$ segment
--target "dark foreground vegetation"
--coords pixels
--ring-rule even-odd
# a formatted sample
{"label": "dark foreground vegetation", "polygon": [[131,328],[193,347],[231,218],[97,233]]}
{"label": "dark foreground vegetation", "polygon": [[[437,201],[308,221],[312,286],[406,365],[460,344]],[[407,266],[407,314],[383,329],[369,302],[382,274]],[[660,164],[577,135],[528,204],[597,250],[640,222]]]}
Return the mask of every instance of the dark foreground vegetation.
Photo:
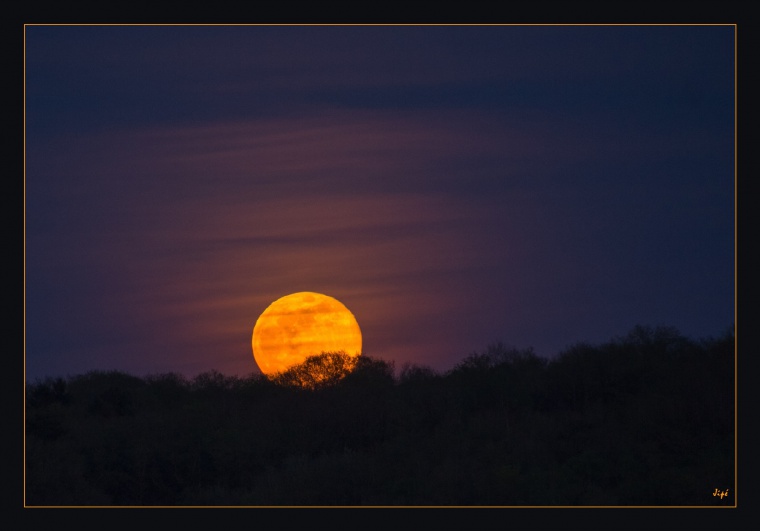
{"label": "dark foreground vegetation", "polygon": [[[322,384],[303,389],[291,377],[274,382],[258,376],[241,378],[208,372],[189,380],[172,373],[141,378],[118,372],[94,372],[66,379],[49,379],[26,385],[26,505],[319,505],[428,505],[497,506],[550,505],[734,505],[734,335],[694,341],[671,329],[638,327],[624,337],[599,345],[577,344],[549,362],[531,352],[497,345],[468,357],[444,375],[420,366],[405,366],[396,373],[391,363],[362,356],[353,371],[332,385]],[[336,363],[334,355],[321,357],[324,364]]]}

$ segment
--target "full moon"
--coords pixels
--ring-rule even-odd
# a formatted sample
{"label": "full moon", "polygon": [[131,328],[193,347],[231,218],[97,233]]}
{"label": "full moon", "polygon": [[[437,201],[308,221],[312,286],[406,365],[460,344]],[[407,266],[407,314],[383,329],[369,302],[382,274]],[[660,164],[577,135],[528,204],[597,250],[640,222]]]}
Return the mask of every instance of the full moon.
{"label": "full moon", "polygon": [[337,299],[323,294],[312,292],[298,292],[279,298],[268,306],[256,321],[252,337],[252,348],[255,361],[262,372],[267,375],[272,375],[304,362],[307,357],[325,352],[336,352],[341,351],[350,356],[360,356],[362,347],[362,338],[360,329],[354,315]]}

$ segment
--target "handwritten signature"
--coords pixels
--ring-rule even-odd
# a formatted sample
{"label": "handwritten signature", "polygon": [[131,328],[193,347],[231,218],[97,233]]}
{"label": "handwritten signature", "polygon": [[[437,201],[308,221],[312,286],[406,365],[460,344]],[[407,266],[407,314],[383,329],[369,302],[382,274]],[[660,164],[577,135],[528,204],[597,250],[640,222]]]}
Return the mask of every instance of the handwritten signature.
{"label": "handwritten signature", "polygon": [[714,492],[712,494],[713,496],[717,496],[721,499],[728,495],[729,489],[727,489],[724,491],[720,491],[720,490],[716,488]]}

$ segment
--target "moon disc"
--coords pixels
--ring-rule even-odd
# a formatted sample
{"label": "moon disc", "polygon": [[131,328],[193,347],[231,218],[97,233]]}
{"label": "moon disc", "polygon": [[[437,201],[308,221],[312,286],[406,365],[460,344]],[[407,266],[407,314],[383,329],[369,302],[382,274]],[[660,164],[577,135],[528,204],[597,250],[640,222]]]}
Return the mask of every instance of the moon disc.
{"label": "moon disc", "polygon": [[262,373],[269,375],[284,371],[290,367],[302,363],[309,356],[329,352],[342,351],[351,356],[360,356],[362,347],[361,331],[353,314],[337,299],[323,294],[312,292],[298,292],[280,298],[269,305],[257,320],[253,330],[252,341],[253,356]]}

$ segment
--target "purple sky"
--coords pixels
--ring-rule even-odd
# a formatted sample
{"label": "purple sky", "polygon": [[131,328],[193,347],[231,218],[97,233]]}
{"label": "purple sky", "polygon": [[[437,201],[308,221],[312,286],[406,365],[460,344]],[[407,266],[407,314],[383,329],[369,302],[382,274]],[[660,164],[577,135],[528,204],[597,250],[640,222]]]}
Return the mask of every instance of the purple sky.
{"label": "purple sky", "polygon": [[672,326],[694,338],[719,335],[734,324],[734,26],[26,26],[25,351],[27,379],[113,369],[143,375],[174,371],[190,376],[213,369],[229,375],[258,372],[250,348],[255,319],[274,299],[298,291],[317,291],[339,299],[355,314],[363,333],[364,354],[402,364],[409,362],[445,371],[466,356],[498,340],[548,358],[578,341],[601,342],[626,333],[636,324]]}

